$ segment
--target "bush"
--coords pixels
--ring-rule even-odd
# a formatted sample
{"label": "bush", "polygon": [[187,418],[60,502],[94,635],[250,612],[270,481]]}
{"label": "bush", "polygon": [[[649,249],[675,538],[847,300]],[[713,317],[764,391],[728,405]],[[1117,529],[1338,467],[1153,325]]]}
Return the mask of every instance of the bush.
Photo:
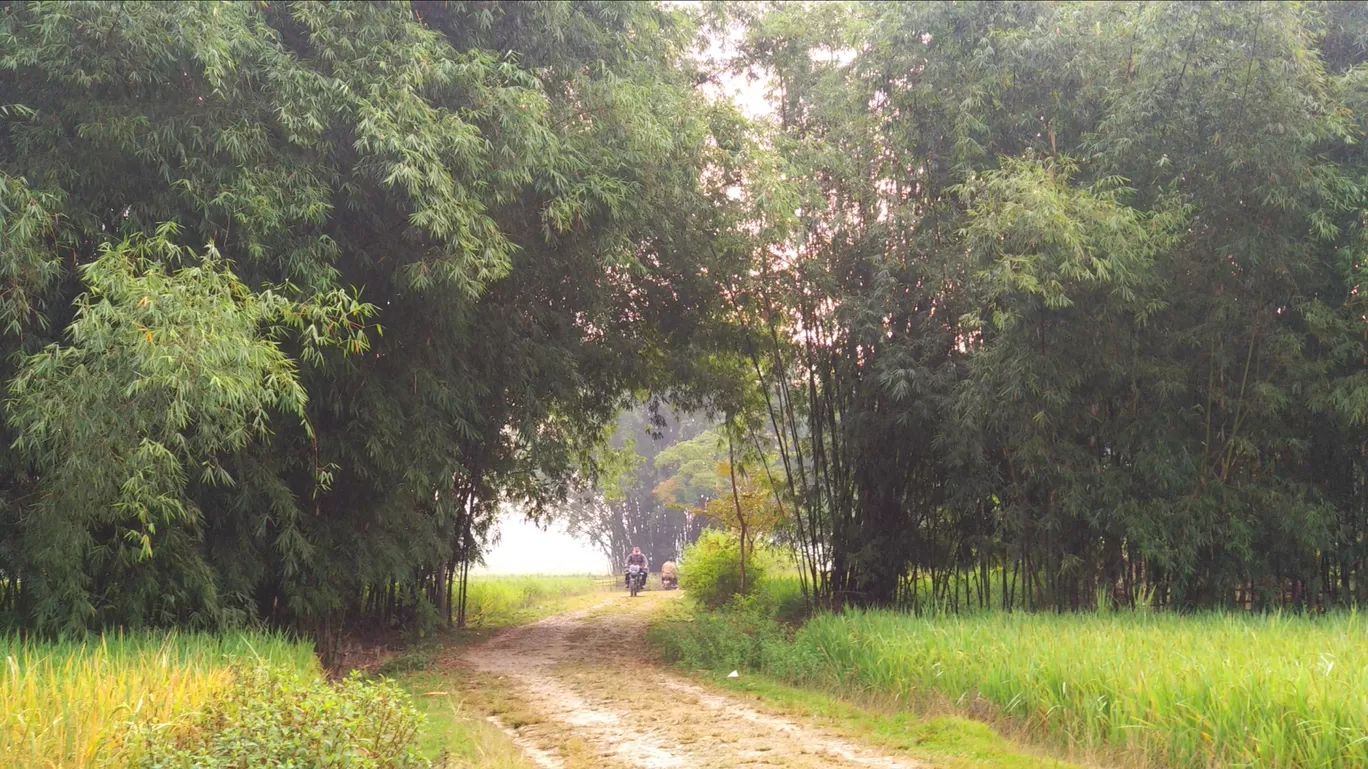
{"label": "bush", "polygon": [[415,752],[421,717],[404,694],[393,683],[369,681],[355,675],[336,685],[317,679],[308,679],[268,668],[240,671],[227,691],[184,721],[142,731],[135,740],[133,767],[140,769],[235,769],[239,767],[308,767],[320,769],[427,769],[431,764]]}
{"label": "bush", "polygon": [[[690,595],[707,607],[715,609],[724,606],[741,593],[739,537],[730,532],[705,530],[696,543],[686,548],[680,563],[679,572],[680,586],[689,591]],[[747,593],[755,593],[763,585],[768,565],[773,560],[767,547],[755,547],[746,562]]]}
{"label": "bush", "polygon": [[652,626],[648,638],[662,653],[664,659],[692,669],[722,671],[733,670],[772,671],[787,679],[814,678],[820,674],[823,660],[820,653],[792,643],[791,628],[775,619],[775,606],[764,596],[735,597],[724,609],[699,612],[694,616],[661,622]]}
{"label": "bush", "polygon": [[759,598],[763,603],[771,616],[786,624],[798,626],[807,618],[810,608],[806,602],[799,576],[793,571],[783,571],[771,568],[767,573]]}

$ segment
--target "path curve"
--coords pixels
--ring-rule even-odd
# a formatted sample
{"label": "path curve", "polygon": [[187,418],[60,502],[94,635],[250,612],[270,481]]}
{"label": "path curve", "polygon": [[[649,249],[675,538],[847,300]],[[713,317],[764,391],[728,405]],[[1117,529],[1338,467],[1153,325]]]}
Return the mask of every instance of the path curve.
{"label": "path curve", "polygon": [[558,615],[533,624],[505,631],[461,654],[463,663],[510,683],[518,699],[545,719],[515,729],[494,718],[490,720],[510,735],[538,765],[547,769],[565,769],[565,747],[570,740],[581,741],[597,756],[597,764],[647,769],[711,769],[760,767],[794,769],[921,769],[920,764],[838,738],[810,725],[762,713],[736,698],[710,691],[674,676],[645,659],[644,634],[650,613],[679,593],[648,592],[633,600],[624,592],[589,609]]}

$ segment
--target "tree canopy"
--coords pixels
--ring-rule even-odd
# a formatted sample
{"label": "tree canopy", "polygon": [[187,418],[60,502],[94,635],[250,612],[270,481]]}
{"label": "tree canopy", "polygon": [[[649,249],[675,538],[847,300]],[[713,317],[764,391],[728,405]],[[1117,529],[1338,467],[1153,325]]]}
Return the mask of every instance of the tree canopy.
{"label": "tree canopy", "polygon": [[715,245],[734,208],[725,192],[751,139],[734,109],[704,98],[691,57],[699,26],[681,12],[643,3],[17,3],[0,8],[0,283],[6,401],[0,483],[0,605],[14,622],[51,631],[177,623],[211,626],[252,618],[321,628],[363,613],[396,620],[425,602],[445,607],[455,569],[467,561],[498,500],[519,499],[537,511],[595,472],[592,449],[605,428],[636,393],[662,387],[688,392],[716,295],[702,273],[744,253]]}
{"label": "tree canopy", "polygon": [[[536,518],[565,514],[612,552],[648,538],[654,561],[675,555],[700,525],[687,511],[730,496],[734,509],[762,509],[775,539],[796,545],[813,602],[1087,609],[1097,603],[1316,608],[1368,599],[1365,559],[1368,385],[1364,295],[1368,16],[1359,3],[1018,2],[713,4],[445,2],[356,3],[0,2],[0,623],[55,633],[121,626],[274,622],[329,635],[357,617],[398,624],[460,611],[451,597],[503,501],[519,501]],[[748,120],[713,87],[746,72],[768,83],[769,116]],[[705,428],[721,423],[731,451],[717,456]],[[741,41],[716,61],[703,54],[722,37]],[[753,471],[728,478],[741,452]]]}
{"label": "tree canopy", "polygon": [[754,364],[787,460],[814,593],[838,600],[1082,608],[1104,599],[1131,605],[1143,593],[1162,605],[1324,605],[1364,598],[1362,274],[1364,15],[1358,3],[985,3],[778,5],[752,13],[742,63],[770,72],[785,171],[802,199],[787,253],[746,288],[748,323],[759,331]]}

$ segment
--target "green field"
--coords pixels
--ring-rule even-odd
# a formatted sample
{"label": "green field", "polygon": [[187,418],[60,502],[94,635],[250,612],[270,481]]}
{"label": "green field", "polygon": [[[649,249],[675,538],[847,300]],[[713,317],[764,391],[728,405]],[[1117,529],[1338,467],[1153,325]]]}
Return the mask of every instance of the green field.
{"label": "green field", "polygon": [[500,627],[528,619],[530,613],[559,599],[610,587],[614,584],[611,577],[585,575],[563,576],[539,576],[512,575],[508,576],[476,576],[470,578],[467,596],[467,625],[473,627]]}
{"label": "green field", "polygon": [[860,697],[871,695],[930,710],[951,709],[990,717],[1062,748],[1129,757],[1150,764],[1196,769],[1214,766],[1285,767],[1363,767],[1368,762],[1368,622],[1353,612],[1328,616],[1138,613],[1079,615],[986,613],[973,616],[924,618],[888,611],[854,611],[816,616],[794,632],[754,614],[704,614],[658,628],[655,637],[673,657],[692,667],[719,670],[740,665],[783,682]]}

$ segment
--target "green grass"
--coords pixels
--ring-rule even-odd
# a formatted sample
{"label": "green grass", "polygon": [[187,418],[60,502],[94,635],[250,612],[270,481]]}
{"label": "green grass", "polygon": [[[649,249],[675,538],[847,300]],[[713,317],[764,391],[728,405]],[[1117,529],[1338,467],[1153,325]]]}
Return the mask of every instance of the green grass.
{"label": "green grass", "polygon": [[467,597],[467,625],[473,628],[496,628],[519,624],[534,620],[557,608],[559,600],[604,589],[609,589],[615,585],[610,577],[586,575],[570,576],[489,576],[471,577]]}
{"label": "green grass", "polygon": [[485,719],[479,705],[469,700],[465,689],[471,682],[453,677],[453,671],[428,669],[405,674],[398,679],[400,685],[412,695],[414,704],[427,720],[418,744],[419,752],[441,769],[535,769],[535,764],[501,731]]}
{"label": "green grass", "polygon": [[0,756],[7,758],[6,769],[78,769],[121,766],[123,741],[131,724],[153,725],[171,722],[190,713],[229,685],[234,664],[262,664],[313,675],[319,671],[311,647],[271,635],[132,634],[104,637],[81,643],[35,643],[0,636]]}
{"label": "green grass", "polygon": [[[0,635],[0,755],[4,769],[101,769],[125,766],[124,741],[131,725],[161,725],[185,719],[229,689],[235,668],[261,665],[310,677],[321,674],[311,646],[269,634],[231,633],[227,634],[130,634],[98,638],[82,643],[35,643]],[[429,696],[450,673],[431,672],[433,644],[425,644],[379,671],[396,677],[430,719],[422,734],[424,753],[434,758],[446,756],[450,766],[495,769],[524,766],[521,754],[497,729],[460,707],[460,697]],[[569,607],[610,582],[600,577],[517,577],[474,577],[469,585],[468,608],[472,639],[490,630],[531,621]]]}
{"label": "green grass", "polygon": [[947,703],[963,712],[974,712],[1080,753],[1098,752],[1181,769],[1226,766],[1283,768],[1368,766],[1368,623],[1353,613],[1326,617],[1145,613],[1070,615],[988,613],[974,616],[922,618],[884,610],[816,616],[794,634],[756,617],[703,616],[664,627],[653,636],[685,664],[715,670],[740,664],[783,682],[860,697],[891,698],[916,705]]}
{"label": "green grass", "polygon": [[836,732],[879,747],[899,751],[934,766],[950,769],[1043,769],[1073,765],[1025,750],[984,723],[956,715],[925,716],[897,707],[896,703],[874,699],[857,703],[829,692],[792,686],[762,675],[748,675],[736,681],[718,677],[715,683],[734,695],[755,700],[785,712],[800,715]]}

